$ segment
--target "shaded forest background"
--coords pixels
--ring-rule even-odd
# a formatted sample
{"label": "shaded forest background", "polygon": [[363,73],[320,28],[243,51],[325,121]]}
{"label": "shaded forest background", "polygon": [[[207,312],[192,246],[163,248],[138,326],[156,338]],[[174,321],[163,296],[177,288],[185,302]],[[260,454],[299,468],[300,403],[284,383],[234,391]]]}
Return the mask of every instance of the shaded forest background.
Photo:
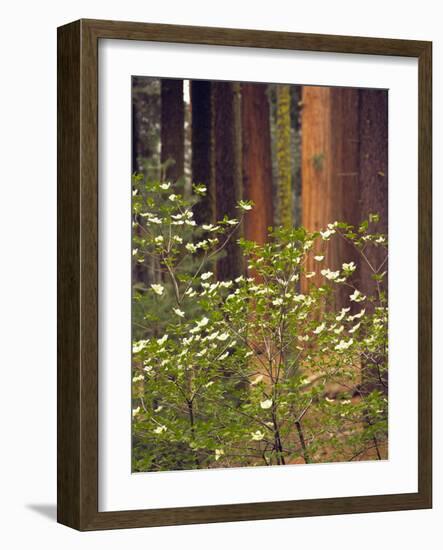
{"label": "shaded forest background", "polygon": [[[252,200],[255,206],[246,218],[239,235],[262,244],[267,240],[268,227],[281,225],[289,227],[302,225],[310,231],[316,231],[337,220],[356,225],[376,211],[380,216],[379,230],[386,234],[388,229],[388,94],[386,90],[193,80],[165,79],[135,76],[132,80],[133,145],[132,150],[132,172],[142,173],[152,180],[165,180],[183,183],[185,196],[191,193],[191,183],[205,184],[209,192],[194,210],[197,223],[211,223],[225,215],[235,217],[235,206],[238,200]],[[328,255],[332,269],[339,266],[344,257],[353,259],[359,266],[359,283],[363,290],[372,283],[368,270],[347,243],[336,241],[329,243]],[[236,277],[246,270],[234,238],[228,245],[225,255],[217,262],[217,278],[222,279]],[[155,275],[147,266],[137,265],[135,278],[148,284],[155,281]]]}

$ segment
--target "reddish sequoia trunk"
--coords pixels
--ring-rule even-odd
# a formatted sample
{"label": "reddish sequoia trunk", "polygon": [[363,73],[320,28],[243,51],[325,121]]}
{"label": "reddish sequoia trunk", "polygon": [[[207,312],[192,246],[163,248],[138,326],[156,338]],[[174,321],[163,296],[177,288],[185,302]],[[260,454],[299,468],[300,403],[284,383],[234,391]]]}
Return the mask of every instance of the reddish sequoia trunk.
{"label": "reddish sequoia trunk", "polygon": [[[375,230],[387,233],[388,223],[388,115],[387,92],[382,90],[362,90],[339,88],[303,87],[302,133],[302,224],[310,230],[317,230],[336,220],[342,220],[355,225],[368,218],[369,213],[378,213],[381,220]],[[372,296],[376,294],[377,286],[372,277],[373,273],[366,262],[347,243],[333,238],[328,244],[326,255],[328,267],[338,269],[343,261],[353,260],[357,265],[355,283],[363,293]],[[363,372],[362,388],[365,393],[376,387],[386,392],[386,383],[374,384],[375,377],[373,368],[366,371],[362,362]],[[385,259],[386,252],[381,248],[369,247],[365,252],[372,266],[377,269]],[[348,292],[344,286],[337,297],[337,307],[349,305]],[[308,262],[307,269],[320,272],[319,264],[312,259]],[[318,273],[314,280],[318,285],[323,279]],[[380,289],[387,292],[386,283]]]}
{"label": "reddish sequoia trunk", "polygon": [[[355,224],[360,222],[359,195],[359,115],[358,111],[359,93],[357,89],[304,86],[303,90],[302,129],[302,225],[312,232],[326,228],[327,224],[338,220]],[[338,239],[333,239],[326,245],[326,260],[329,267],[334,270],[340,268],[343,261],[357,261],[357,256],[352,246]],[[308,271],[317,271],[316,277],[310,280],[321,285],[320,265],[310,257],[307,266]],[[337,297],[338,305],[345,304],[348,292],[344,288]]]}
{"label": "reddish sequoia trunk", "polygon": [[245,216],[244,225],[244,235],[246,239],[255,241],[260,244],[264,244],[267,240],[267,228],[273,224],[272,185],[272,166],[270,132],[269,105],[267,94],[267,85],[261,84],[242,84],[242,148],[243,170],[243,198],[254,201],[254,208]]}

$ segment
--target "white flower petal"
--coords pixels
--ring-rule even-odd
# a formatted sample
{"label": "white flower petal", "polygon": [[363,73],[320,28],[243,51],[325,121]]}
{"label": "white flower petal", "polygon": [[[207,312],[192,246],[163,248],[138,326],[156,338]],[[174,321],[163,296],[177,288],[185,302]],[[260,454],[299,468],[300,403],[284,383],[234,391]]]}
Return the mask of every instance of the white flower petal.
{"label": "white flower petal", "polygon": [[164,292],[164,287],[160,284],[151,284],[151,287],[152,289],[157,295],[162,296]]}

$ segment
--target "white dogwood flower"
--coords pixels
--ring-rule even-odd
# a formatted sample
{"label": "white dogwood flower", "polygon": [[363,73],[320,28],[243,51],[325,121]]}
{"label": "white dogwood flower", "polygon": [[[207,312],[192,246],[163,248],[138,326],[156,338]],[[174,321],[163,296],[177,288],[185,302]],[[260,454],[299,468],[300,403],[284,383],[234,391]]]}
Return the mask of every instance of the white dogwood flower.
{"label": "white dogwood flower", "polygon": [[151,284],[151,287],[152,289],[157,295],[162,296],[164,292],[164,287],[160,284]]}
{"label": "white dogwood flower", "polygon": [[148,340],[140,340],[138,341],[133,343],[133,347],[132,349],[133,353],[137,353],[139,352],[147,346]]}
{"label": "white dogwood flower", "polygon": [[325,328],[325,323],[322,323],[316,327],[317,328],[313,330],[314,335],[315,334],[320,334]]}
{"label": "white dogwood flower", "polygon": [[223,449],[215,449],[215,460],[218,461],[225,453]]}
{"label": "white dogwood flower", "polygon": [[336,316],[336,321],[340,321],[339,322],[343,320],[346,314],[346,313],[350,311],[350,310],[349,306],[348,308],[342,308],[340,314]]}
{"label": "white dogwood flower", "polygon": [[252,209],[252,206],[249,204],[242,201],[239,201],[238,206],[241,209],[245,211],[248,211]]}
{"label": "white dogwood flower", "polygon": [[356,266],[354,262],[352,260],[351,262],[342,264],[342,269],[345,271],[352,272],[356,270]]}
{"label": "white dogwood flower", "polygon": [[203,317],[201,320],[196,322],[197,326],[200,328],[202,328],[208,325],[209,321],[210,320],[206,317]]}
{"label": "white dogwood flower", "polygon": [[220,283],[220,287],[225,288],[230,288],[232,285],[233,284],[232,281],[221,281]]}
{"label": "white dogwood flower", "polygon": [[330,280],[334,280],[338,278],[340,274],[340,272],[338,271],[332,271],[328,268],[329,269],[325,269],[321,270],[321,274]]}
{"label": "white dogwood flower", "polygon": [[357,331],[361,324],[361,322],[358,323],[348,331],[350,332],[348,333],[352,334]]}
{"label": "white dogwood flower", "polygon": [[161,425],[159,426],[152,431],[157,434],[161,434],[163,432],[167,431],[167,427],[165,425]]}
{"label": "white dogwood flower", "polygon": [[162,345],[166,342],[168,338],[168,334],[164,334],[161,338],[157,339],[157,343],[160,345]]}
{"label": "white dogwood flower", "polygon": [[321,236],[323,240],[328,240],[334,233],[335,235],[335,230],[333,229],[328,229],[325,231],[320,231]]}
{"label": "white dogwood flower", "polygon": [[356,289],[353,294],[349,296],[349,297],[351,301],[360,302],[364,301],[367,298],[361,292]]}
{"label": "white dogwood flower", "polygon": [[349,320],[352,321],[356,319],[360,319],[365,313],[365,309],[362,309],[359,313],[348,317]]}
{"label": "white dogwood flower", "polygon": [[342,340],[335,346],[335,350],[339,351],[343,351],[349,348],[353,343],[353,339],[352,338],[347,341],[343,340]]}
{"label": "white dogwood flower", "polygon": [[260,441],[264,439],[265,434],[259,430],[255,431],[257,432],[251,433],[251,439],[254,441]]}

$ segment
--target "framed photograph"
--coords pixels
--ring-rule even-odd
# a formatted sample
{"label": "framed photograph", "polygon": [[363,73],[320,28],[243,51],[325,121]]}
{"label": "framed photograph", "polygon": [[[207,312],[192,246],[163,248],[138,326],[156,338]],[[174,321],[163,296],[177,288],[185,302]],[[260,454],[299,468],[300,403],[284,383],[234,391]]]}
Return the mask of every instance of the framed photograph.
{"label": "framed photograph", "polygon": [[431,42],[87,20],[80,20],[58,28],[58,522],[80,530],[91,530],[430,508],[432,504],[431,331],[431,174],[432,158],[431,91]]}

